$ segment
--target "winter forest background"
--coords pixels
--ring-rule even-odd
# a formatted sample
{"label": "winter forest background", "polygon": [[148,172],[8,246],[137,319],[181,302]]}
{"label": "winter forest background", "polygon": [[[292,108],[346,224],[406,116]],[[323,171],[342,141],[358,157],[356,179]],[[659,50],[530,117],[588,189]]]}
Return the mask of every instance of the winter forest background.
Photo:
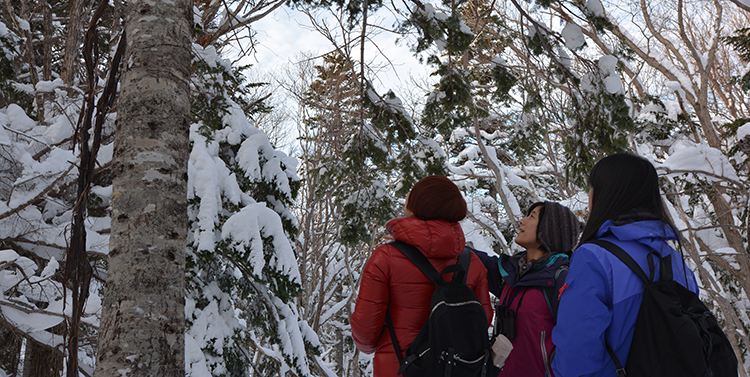
{"label": "winter forest background", "polygon": [[[194,0],[189,80],[189,150],[181,150],[187,163],[187,248],[185,252],[185,376],[370,376],[372,357],[358,353],[351,340],[348,321],[356,296],[360,272],[371,251],[383,241],[385,221],[400,215],[404,196],[418,179],[429,174],[447,174],[464,192],[471,212],[462,225],[473,247],[497,253],[514,253],[514,231],[525,207],[538,200],[561,201],[586,219],[586,174],[600,157],[625,150],[648,158],[657,166],[669,212],[682,232],[684,255],[699,278],[702,299],[715,311],[742,362],[742,377],[750,374],[750,261],[748,257],[750,164],[750,6],[749,0],[572,0],[446,0],[442,2],[362,0]],[[0,11],[0,376],[93,376],[109,260],[113,199],[114,151],[117,111],[128,111],[118,99],[117,79],[132,63],[119,47],[129,4],[121,0],[3,0]],[[254,23],[281,7],[303,14],[331,44],[327,54],[313,55],[301,50],[295,62],[271,71],[266,67],[242,66],[258,41]],[[372,41],[376,38],[408,46],[430,76],[381,81],[385,67],[371,58],[386,50]],[[144,216],[158,209],[146,206],[130,216]],[[136,355],[126,358],[136,370]]]}

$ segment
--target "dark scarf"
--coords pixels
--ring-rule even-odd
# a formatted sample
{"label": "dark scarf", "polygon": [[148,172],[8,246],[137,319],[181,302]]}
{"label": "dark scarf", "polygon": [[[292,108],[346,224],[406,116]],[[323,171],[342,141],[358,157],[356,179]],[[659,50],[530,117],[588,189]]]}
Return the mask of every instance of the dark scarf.
{"label": "dark scarf", "polygon": [[531,270],[537,268],[539,268],[547,263],[552,253],[547,252],[540,258],[529,261],[526,260],[526,256],[527,252],[523,251],[525,252],[519,253],[520,258],[517,259],[518,267],[517,265],[517,270],[519,274],[519,277],[521,277]]}

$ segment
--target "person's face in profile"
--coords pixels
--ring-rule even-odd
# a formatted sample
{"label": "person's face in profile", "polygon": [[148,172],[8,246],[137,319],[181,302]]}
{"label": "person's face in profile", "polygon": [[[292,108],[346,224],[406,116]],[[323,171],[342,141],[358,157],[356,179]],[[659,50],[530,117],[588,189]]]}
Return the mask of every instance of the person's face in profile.
{"label": "person's face in profile", "polygon": [[539,218],[539,213],[541,209],[541,206],[537,206],[524,218],[519,221],[519,230],[515,242],[521,246],[528,250],[541,248],[541,244],[537,238],[537,229]]}

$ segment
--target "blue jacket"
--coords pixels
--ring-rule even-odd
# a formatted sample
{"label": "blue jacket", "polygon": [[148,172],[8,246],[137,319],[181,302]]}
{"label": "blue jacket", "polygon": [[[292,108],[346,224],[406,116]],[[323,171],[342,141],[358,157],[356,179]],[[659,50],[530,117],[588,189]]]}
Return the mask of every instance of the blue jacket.
{"label": "blue jacket", "polygon": [[[581,244],[572,255],[570,269],[560,301],[557,324],[553,331],[552,339],[557,348],[552,367],[556,377],[611,377],[617,375],[615,366],[605,347],[605,338],[609,341],[622,365],[626,363],[634,331],[635,323],[642,299],[644,284],[628,267],[609,251],[593,244]],[[665,241],[678,239],[672,229],[655,220],[645,220],[617,226],[610,221],[605,222],[597,233],[597,238],[615,243],[623,249],[648,273],[647,255],[652,249],[658,251],[662,257],[671,254],[674,280],[698,294],[698,289],[693,272],[685,267],[682,256]],[[657,262],[655,280],[659,279],[659,266]]]}

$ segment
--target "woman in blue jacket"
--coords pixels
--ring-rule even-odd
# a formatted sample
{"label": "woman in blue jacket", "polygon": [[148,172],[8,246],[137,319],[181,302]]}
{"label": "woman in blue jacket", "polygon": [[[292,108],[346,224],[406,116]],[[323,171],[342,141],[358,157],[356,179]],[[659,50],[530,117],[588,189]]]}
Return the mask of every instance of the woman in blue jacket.
{"label": "woman in blue jacket", "polygon": [[679,245],[679,234],[667,213],[659,191],[657,172],[648,160],[630,154],[616,154],[600,160],[590,172],[589,216],[578,247],[571,258],[570,268],[560,300],[557,324],[553,331],[552,339],[557,348],[552,367],[557,377],[597,376],[606,377],[617,376],[615,365],[605,346],[605,339],[609,342],[622,365],[626,363],[641,302],[644,285],[641,279],[614,255],[603,248],[587,242],[597,239],[609,241],[624,249],[644,270],[648,271],[647,254],[654,249],[663,257],[671,254],[673,279],[697,294],[698,289],[693,272],[685,266],[682,256],[667,241],[674,241]]}

